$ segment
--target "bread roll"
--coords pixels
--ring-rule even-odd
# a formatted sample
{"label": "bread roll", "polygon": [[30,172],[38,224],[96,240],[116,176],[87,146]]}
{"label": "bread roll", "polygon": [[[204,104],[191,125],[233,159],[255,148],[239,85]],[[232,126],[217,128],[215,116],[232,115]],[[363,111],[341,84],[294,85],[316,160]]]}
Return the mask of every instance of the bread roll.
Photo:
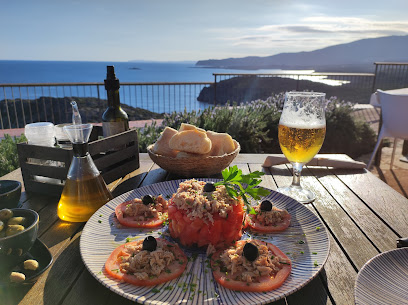
{"label": "bread roll", "polygon": [[152,149],[152,150],[155,154],[159,154],[164,156],[175,157],[176,157],[178,151],[174,150],[169,147],[169,142],[172,137],[177,134],[177,130],[174,129],[170,127],[166,127],[154,145]]}
{"label": "bread roll", "polygon": [[197,130],[201,132],[207,132],[204,129],[196,127],[196,126],[190,124],[184,123],[182,123],[179,129],[179,132],[187,130]]}
{"label": "bread roll", "polygon": [[197,130],[184,130],[176,134],[170,139],[169,144],[170,149],[192,153],[199,154],[204,154],[208,153],[211,149],[212,145],[210,140],[205,132],[201,132]]}
{"label": "bread roll", "polygon": [[212,147],[210,153],[209,151],[209,155],[214,156],[219,156],[233,152],[235,149],[235,145],[232,138],[229,134],[225,133],[218,133],[211,131],[207,131],[207,135],[209,139],[210,139],[212,143]]}

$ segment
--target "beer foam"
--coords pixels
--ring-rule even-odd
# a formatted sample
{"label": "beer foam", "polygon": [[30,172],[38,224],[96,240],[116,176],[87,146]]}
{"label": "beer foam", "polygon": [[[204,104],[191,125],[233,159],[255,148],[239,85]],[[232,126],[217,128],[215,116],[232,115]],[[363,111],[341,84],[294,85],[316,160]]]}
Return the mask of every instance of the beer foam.
{"label": "beer foam", "polygon": [[294,128],[309,129],[313,128],[315,129],[322,128],[326,127],[326,124],[323,122],[318,121],[304,122],[305,121],[299,122],[298,120],[298,122],[290,120],[287,120],[283,119],[285,120],[280,120],[279,124],[284,125],[288,127]]}

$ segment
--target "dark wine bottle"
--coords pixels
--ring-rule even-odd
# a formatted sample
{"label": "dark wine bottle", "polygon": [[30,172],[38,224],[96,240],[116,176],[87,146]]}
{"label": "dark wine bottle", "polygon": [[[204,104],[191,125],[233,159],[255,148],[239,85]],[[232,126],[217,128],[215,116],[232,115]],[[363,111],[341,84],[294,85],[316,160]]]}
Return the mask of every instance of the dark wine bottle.
{"label": "dark wine bottle", "polygon": [[119,80],[115,77],[114,66],[107,66],[107,75],[105,81],[104,81],[108,99],[108,107],[105,111],[102,116],[103,130],[103,136],[106,137],[120,133],[125,131],[129,129],[129,122],[127,113],[121,108],[120,103],[119,89],[120,87]]}

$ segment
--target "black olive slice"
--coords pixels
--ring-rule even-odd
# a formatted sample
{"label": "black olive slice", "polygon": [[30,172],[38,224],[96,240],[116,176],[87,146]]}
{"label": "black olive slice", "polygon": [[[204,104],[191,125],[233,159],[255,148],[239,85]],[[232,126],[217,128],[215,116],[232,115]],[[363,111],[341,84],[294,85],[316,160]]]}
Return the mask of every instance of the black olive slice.
{"label": "black olive slice", "polygon": [[212,192],[216,190],[216,188],[214,184],[214,182],[207,182],[204,186],[203,191],[206,192]]}
{"label": "black olive slice", "polygon": [[243,254],[246,259],[252,262],[253,260],[254,262],[259,255],[259,252],[257,247],[253,244],[249,242],[247,243],[246,243],[243,249]]}
{"label": "black olive slice", "polygon": [[149,195],[146,195],[142,197],[142,202],[144,205],[148,205],[149,204],[154,203],[154,199],[153,196]]}
{"label": "black olive slice", "polygon": [[157,246],[157,242],[156,240],[153,236],[149,236],[144,239],[143,244],[142,250],[146,250],[151,252],[156,250]]}
{"label": "black olive slice", "polygon": [[266,200],[262,201],[262,202],[260,206],[260,210],[263,211],[271,211],[272,209],[272,204],[269,200]]}

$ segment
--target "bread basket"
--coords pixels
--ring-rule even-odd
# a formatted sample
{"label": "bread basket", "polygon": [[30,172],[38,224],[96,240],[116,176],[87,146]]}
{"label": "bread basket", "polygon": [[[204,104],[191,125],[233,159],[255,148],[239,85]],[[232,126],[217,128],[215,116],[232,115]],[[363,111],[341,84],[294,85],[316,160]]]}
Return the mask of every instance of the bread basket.
{"label": "bread basket", "polygon": [[232,162],[238,154],[240,150],[240,144],[234,140],[235,149],[233,152],[219,156],[196,156],[188,158],[177,158],[165,156],[153,153],[152,150],[153,145],[148,146],[147,150],[150,157],[156,164],[166,171],[185,177],[203,177],[218,174]]}

